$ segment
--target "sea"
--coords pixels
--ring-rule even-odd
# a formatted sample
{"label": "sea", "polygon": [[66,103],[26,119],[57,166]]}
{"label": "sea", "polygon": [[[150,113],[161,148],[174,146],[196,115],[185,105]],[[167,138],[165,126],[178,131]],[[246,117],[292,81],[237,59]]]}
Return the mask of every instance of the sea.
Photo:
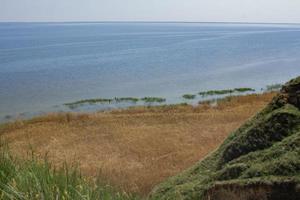
{"label": "sea", "polygon": [[[50,112],[90,112],[135,106],[134,102],[105,103],[93,105],[85,105],[71,109],[63,104],[84,99],[124,97],[161,97],[166,98],[165,104],[182,103],[191,101],[182,98],[182,94],[196,94],[201,91],[226,89],[241,87],[250,87],[261,92],[267,85],[283,83],[294,77],[300,75],[300,24],[257,24],[225,23],[191,23],[149,22],[73,22],[71,23],[0,23],[0,122],[32,117]],[[191,102],[200,101],[202,97],[198,96]]]}

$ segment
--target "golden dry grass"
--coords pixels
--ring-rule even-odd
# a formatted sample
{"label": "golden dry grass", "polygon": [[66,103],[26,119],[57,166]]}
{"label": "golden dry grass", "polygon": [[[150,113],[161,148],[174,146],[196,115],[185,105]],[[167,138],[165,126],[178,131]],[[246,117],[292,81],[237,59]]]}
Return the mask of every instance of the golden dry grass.
{"label": "golden dry grass", "polygon": [[25,155],[29,148],[33,148],[40,155],[48,154],[49,158],[55,165],[59,165],[66,161],[70,163],[78,162],[83,173],[90,176],[95,176],[99,174],[109,183],[131,192],[136,192],[145,196],[152,188],[152,187],[166,178],[176,174],[194,164],[216,148],[229,134],[266,105],[273,98],[274,92],[261,95],[251,95],[232,98],[230,101],[224,101],[216,107],[205,105],[195,107],[189,106],[167,106],[147,108],[141,107],[115,111],[90,114],[52,114],[27,121],[19,121],[8,125],[0,130],[1,135],[8,141],[12,151],[19,155]]}

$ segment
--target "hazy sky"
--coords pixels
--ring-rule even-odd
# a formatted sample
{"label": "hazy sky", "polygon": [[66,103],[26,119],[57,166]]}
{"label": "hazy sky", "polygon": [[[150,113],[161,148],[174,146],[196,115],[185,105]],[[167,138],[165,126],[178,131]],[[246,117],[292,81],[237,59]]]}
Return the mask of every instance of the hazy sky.
{"label": "hazy sky", "polygon": [[253,22],[279,22],[300,23],[300,0],[0,0],[0,21],[210,21]]}

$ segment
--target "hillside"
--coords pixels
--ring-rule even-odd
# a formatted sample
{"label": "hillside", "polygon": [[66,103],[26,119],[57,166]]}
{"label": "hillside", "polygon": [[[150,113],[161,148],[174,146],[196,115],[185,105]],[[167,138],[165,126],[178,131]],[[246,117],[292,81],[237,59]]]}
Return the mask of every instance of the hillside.
{"label": "hillside", "polygon": [[266,108],[230,135],[219,148],[197,164],[180,174],[170,179],[156,187],[150,195],[150,199],[154,200],[158,199],[217,200],[252,200],[256,199],[265,200],[300,200],[300,90],[300,76],[285,84],[280,92]]}

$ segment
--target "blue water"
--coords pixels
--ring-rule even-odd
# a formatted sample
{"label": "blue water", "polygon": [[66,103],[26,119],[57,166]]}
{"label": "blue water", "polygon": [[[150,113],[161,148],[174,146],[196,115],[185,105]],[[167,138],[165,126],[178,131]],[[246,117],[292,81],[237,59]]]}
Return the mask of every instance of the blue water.
{"label": "blue water", "polygon": [[[196,93],[200,91],[211,89],[224,89],[238,87],[252,87],[259,90],[269,84],[284,82],[300,74],[300,25],[268,24],[169,23],[0,23],[0,120],[9,117],[27,116],[43,112],[66,110],[62,104],[82,99],[99,97],[106,98],[128,96],[138,97],[149,96],[166,97],[169,103],[174,103],[182,101],[181,95],[187,93]],[[117,105],[105,105],[112,108]]]}

